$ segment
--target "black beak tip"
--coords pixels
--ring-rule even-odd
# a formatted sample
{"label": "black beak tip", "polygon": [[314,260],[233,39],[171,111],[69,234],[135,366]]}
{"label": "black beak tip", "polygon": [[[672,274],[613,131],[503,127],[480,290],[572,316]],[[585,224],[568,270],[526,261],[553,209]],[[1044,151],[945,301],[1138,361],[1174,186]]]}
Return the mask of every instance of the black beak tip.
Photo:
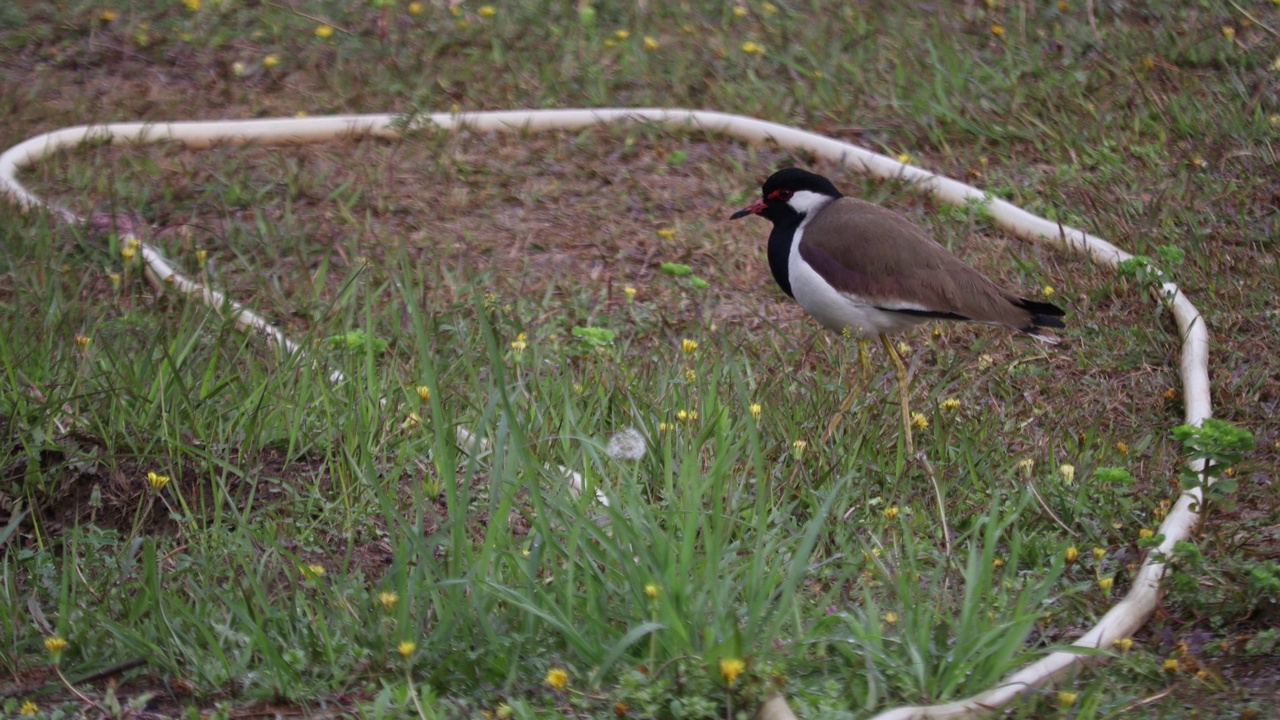
{"label": "black beak tip", "polygon": [[748,215],[753,214],[751,208],[745,208],[735,212],[730,216],[729,220],[735,220],[744,217]]}

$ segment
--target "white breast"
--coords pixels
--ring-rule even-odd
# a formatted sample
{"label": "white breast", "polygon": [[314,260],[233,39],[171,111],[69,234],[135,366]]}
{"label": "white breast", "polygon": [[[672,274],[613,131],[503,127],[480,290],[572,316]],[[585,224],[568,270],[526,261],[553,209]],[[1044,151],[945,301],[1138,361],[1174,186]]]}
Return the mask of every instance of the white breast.
{"label": "white breast", "polygon": [[793,294],[802,307],[822,325],[837,333],[842,333],[846,328],[856,337],[867,337],[899,331],[925,322],[927,318],[897,313],[888,313],[874,307],[864,300],[839,292],[826,283],[821,278],[800,256],[799,246],[810,216],[801,223],[794,236],[789,253],[788,272]]}

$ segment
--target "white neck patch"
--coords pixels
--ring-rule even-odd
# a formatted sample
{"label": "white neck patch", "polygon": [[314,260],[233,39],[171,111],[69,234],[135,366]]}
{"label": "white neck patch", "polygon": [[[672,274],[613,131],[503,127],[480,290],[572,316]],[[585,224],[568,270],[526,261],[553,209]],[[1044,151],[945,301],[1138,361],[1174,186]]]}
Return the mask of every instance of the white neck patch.
{"label": "white neck patch", "polygon": [[832,197],[811,191],[801,190],[795,192],[787,202],[795,211],[810,218],[814,216],[816,212],[832,201]]}

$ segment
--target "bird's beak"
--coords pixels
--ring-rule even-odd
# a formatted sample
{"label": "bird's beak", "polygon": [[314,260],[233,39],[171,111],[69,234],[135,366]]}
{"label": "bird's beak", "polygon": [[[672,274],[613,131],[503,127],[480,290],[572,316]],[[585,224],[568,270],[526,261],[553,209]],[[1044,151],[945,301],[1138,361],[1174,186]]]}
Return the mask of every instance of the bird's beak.
{"label": "bird's beak", "polygon": [[730,216],[730,220],[735,220],[748,215],[756,215],[760,214],[765,210],[767,206],[764,199],[759,199],[751,205],[747,207],[737,211]]}

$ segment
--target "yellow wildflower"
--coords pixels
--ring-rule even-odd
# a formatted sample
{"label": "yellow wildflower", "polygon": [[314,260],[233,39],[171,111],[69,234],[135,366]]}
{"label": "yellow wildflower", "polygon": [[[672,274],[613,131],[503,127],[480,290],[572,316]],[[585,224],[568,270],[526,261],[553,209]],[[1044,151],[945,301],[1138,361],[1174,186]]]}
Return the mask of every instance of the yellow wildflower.
{"label": "yellow wildflower", "polygon": [[[204,249],[195,250],[195,258],[197,261],[198,265],[202,266],[206,264],[208,257],[208,251]],[[274,56],[268,56],[268,59],[272,57]],[[266,61],[264,61],[264,65],[266,65]]]}
{"label": "yellow wildflower", "polygon": [[281,63],[278,55],[274,54],[268,54],[263,59],[262,64],[264,68],[269,69],[273,68]]}
{"label": "yellow wildflower", "polygon": [[479,7],[477,13],[482,17],[489,18],[494,17],[497,13],[496,7],[489,5]]}
{"label": "yellow wildflower", "polygon": [[1060,691],[1057,695],[1059,705],[1063,707],[1069,707],[1075,704],[1078,697],[1076,693],[1068,691]]}
{"label": "yellow wildflower", "polygon": [[620,29],[615,32],[615,36],[618,40],[622,41],[627,40],[630,36],[630,32],[624,29]]}
{"label": "yellow wildflower", "polygon": [[1236,31],[1234,27],[1230,26],[1222,26],[1221,31],[1222,35],[1228,40],[1234,40],[1236,35]]}
{"label": "yellow wildflower", "polygon": [[1075,468],[1073,465],[1063,463],[1058,469],[1060,474],[1064,481],[1070,483],[1074,481],[1075,472]]}
{"label": "yellow wildflower", "polygon": [[1057,4],[1057,8],[1059,12],[1067,12],[1069,9],[1069,3],[1064,0],[1060,0]]}
{"label": "yellow wildflower", "polygon": [[409,640],[405,640],[398,643],[397,650],[403,657],[407,658],[416,651],[416,642]]}
{"label": "yellow wildflower", "polygon": [[1024,458],[1018,462],[1018,468],[1025,476],[1030,476],[1034,468],[1034,459],[1030,458]]}
{"label": "yellow wildflower", "polygon": [[763,46],[753,41],[746,41],[741,46],[742,52],[749,54],[764,54],[765,51]]}
{"label": "yellow wildflower", "polygon": [[155,473],[157,472],[147,472],[147,481],[154,490],[159,491],[170,482],[170,477],[166,475]]}
{"label": "yellow wildflower", "polygon": [[687,354],[692,353],[698,348],[698,342],[690,339],[683,339],[681,345],[682,351]]}
{"label": "yellow wildflower", "polygon": [[68,641],[60,636],[54,635],[44,639],[44,645],[46,649],[50,654],[56,655],[66,650],[69,645]]}
{"label": "yellow wildflower", "polygon": [[897,160],[900,162],[905,164],[910,162],[913,158],[908,152],[903,152],[897,155]]}
{"label": "yellow wildflower", "polygon": [[1121,454],[1128,454],[1130,449],[1126,442],[1119,441],[1114,444],[1114,448]]}
{"label": "yellow wildflower", "polygon": [[191,11],[198,11],[201,7],[201,0],[183,0],[183,4]]}
{"label": "yellow wildflower", "polygon": [[998,37],[1003,37],[1005,30],[1003,26],[999,24],[993,24],[991,27],[992,34]]}
{"label": "yellow wildflower", "polygon": [[76,334],[74,337],[74,343],[81,348],[87,348],[93,342],[89,336],[82,334]]}
{"label": "yellow wildflower", "polygon": [[900,619],[897,613],[892,611],[888,611],[883,614],[883,619],[886,624],[892,624],[896,623]]}
{"label": "yellow wildflower", "polygon": [[421,2],[415,2],[417,1],[408,3],[407,9],[410,14],[417,15],[421,14],[423,11],[423,6]]}
{"label": "yellow wildflower", "polygon": [[923,413],[913,412],[911,415],[911,423],[918,429],[922,430],[928,427],[929,423],[927,418]]}
{"label": "yellow wildflower", "polygon": [[243,76],[247,71],[247,67],[243,61],[237,61],[232,64],[232,73],[238,77]]}
{"label": "yellow wildflower", "polygon": [[883,515],[887,518],[891,520],[897,518],[900,513],[900,509],[897,505],[887,507],[883,511]]}
{"label": "yellow wildflower", "polygon": [[399,598],[397,593],[390,591],[379,592],[378,597],[379,602],[386,611],[390,612],[397,603]]}
{"label": "yellow wildflower", "polygon": [[735,6],[732,11],[734,16],[739,18],[744,17],[748,14],[747,8],[740,6]]}
{"label": "yellow wildflower", "polygon": [[996,558],[993,560],[992,567],[995,569],[1000,569],[1006,564],[1004,558]]}
{"label": "yellow wildflower", "polygon": [[1106,549],[1102,547],[1095,547],[1092,549],[1092,553],[1096,561],[1101,561],[1104,557],[1106,553]]}
{"label": "yellow wildflower", "polygon": [[28,717],[36,715],[39,709],[37,704],[31,700],[27,700],[22,703],[19,711],[21,716]]}
{"label": "yellow wildflower", "polygon": [[506,703],[500,703],[495,709],[494,714],[499,720],[507,720],[513,716],[513,709]]}
{"label": "yellow wildflower", "polygon": [[317,564],[308,564],[302,566],[300,568],[304,577],[311,578],[317,578],[324,575],[326,570],[323,565]]}
{"label": "yellow wildflower", "polygon": [[646,36],[643,41],[643,45],[646,50],[653,51],[659,49],[659,44],[657,40],[652,37]]}
{"label": "yellow wildflower", "polygon": [[659,586],[655,583],[649,583],[645,585],[644,590],[647,597],[652,600],[656,600],[659,596],[660,592]]}
{"label": "yellow wildflower", "polygon": [[762,6],[762,11],[767,15],[771,15],[777,13],[778,10],[776,6],[766,1]]}
{"label": "yellow wildflower", "polygon": [[961,402],[955,398],[946,398],[941,405],[942,409],[951,412],[957,411],[961,406]]}
{"label": "yellow wildflower", "polygon": [[545,677],[545,682],[551,687],[556,690],[564,690],[567,686],[569,679],[568,673],[565,669],[552,667],[547,673]]}
{"label": "yellow wildflower", "polygon": [[1127,637],[1117,639],[1113,642],[1113,646],[1122,653],[1130,650],[1134,643],[1133,638]]}
{"label": "yellow wildflower", "polygon": [[752,403],[749,407],[749,412],[753,418],[758,420],[761,416],[762,412],[762,408],[761,404],[757,403]]}
{"label": "yellow wildflower", "polygon": [[122,246],[120,251],[123,259],[126,261],[132,260],[141,244],[136,238],[128,237]]}
{"label": "yellow wildflower", "polygon": [[118,18],[118,14],[116,11],[109,9],[104,9],[99,14],[99,19],[105,23],[109,23],[114,21]]}
{"label": "yellow wildflower", "polygon": [[657,234],[661,237],[665,239],[671,239],[675,236],[676,232],[673,228],[664,228],[657,231]]}
{"label": "yellow wildflower", "polygon": [[317,37],[324,38],[330,38],[334,33],[334,28],[326,23],[317,27],[314,32]]}
{"label": "yellow wildflower", "polygon": [[993,356],[989,354],[981,354],[978,361],[978,366],[980,370],[989,368],[996,362]]}
{"label": "yellow wildflower", "polygon": [[421,423],[421,416],[415,412],[410,412],[409,414],[401,425],[401,429],[408,429],[418,427]]}
{"label": "yellow wildflower", "polygon": [[1099,588],[1109,594],[1114,584],[1114,577],[1103,577],[1098,579],[1097,583]]}
{"label": "yellow wildflower", "polygon": [[1147,528],[1141,528],[1139,531],[1139,539],[1148,539],[1154,537],[1155,534],[1154,530]]}
{"label": "yellow wildflower", "polygon": [[1042,295],[1045,297],[1052,297],[1055,293],[1055,288],[1050,285],[1045,285],[1042,289]]}
{"label": "yellow wildflower", "polygon": [[1166,672],[1177,672],[1179,669],[1179,661],[1175,658],[1170,658],[1163,661],[1162,670]]}
{"label": "yellow wildflower", "polygon": [[743,660],[738,658],[722,658],[719,663],[721,675],[729,686],[733,686],[738,678],[745,669],[745,664]]}
{"label": "yellow wildflower", "polygon": [[632,286],[625,286],[624,289],[624,293],[628,301],[633,301],[637,294],[637,289]]}
{"label": "yellow wildflower", "polygon": [[510,344],[512,348],[517,354],[521,354],[527,347],[527,337],[526,333],[522,332],[517,335],[517,337]]}
{"label": "yellow wildflower", "polygon": [[669,430],[671,426],[665,422],[660,422],[658,425],[658,430],[660,433]]}
{"label": "yellow wildflower", "polygon": [[1065,552],[1065,559],[1067,563],[1072,563],[1076,562],[1079,556],[1079,552],[1078,548],[1074,546],[1069,546]]}
{"label": "yellow wildflower", "polygon": [[792,442],[792,448],[794,456],[798,458],[802,456],[807,446],[807,441],[799,439]]}
{"label": "yellow wildflower", "polygon": [[431,395],[430,387],[424,385],[420,385],[415,388],[417,394],[423,402],[429,402]]}
{"label": "yellow wildflower", "polygon": [[696,382],[697,378],[697,374],[695,370],[691,369],[685,371],[685,377],[687,382],[692,383]]}

